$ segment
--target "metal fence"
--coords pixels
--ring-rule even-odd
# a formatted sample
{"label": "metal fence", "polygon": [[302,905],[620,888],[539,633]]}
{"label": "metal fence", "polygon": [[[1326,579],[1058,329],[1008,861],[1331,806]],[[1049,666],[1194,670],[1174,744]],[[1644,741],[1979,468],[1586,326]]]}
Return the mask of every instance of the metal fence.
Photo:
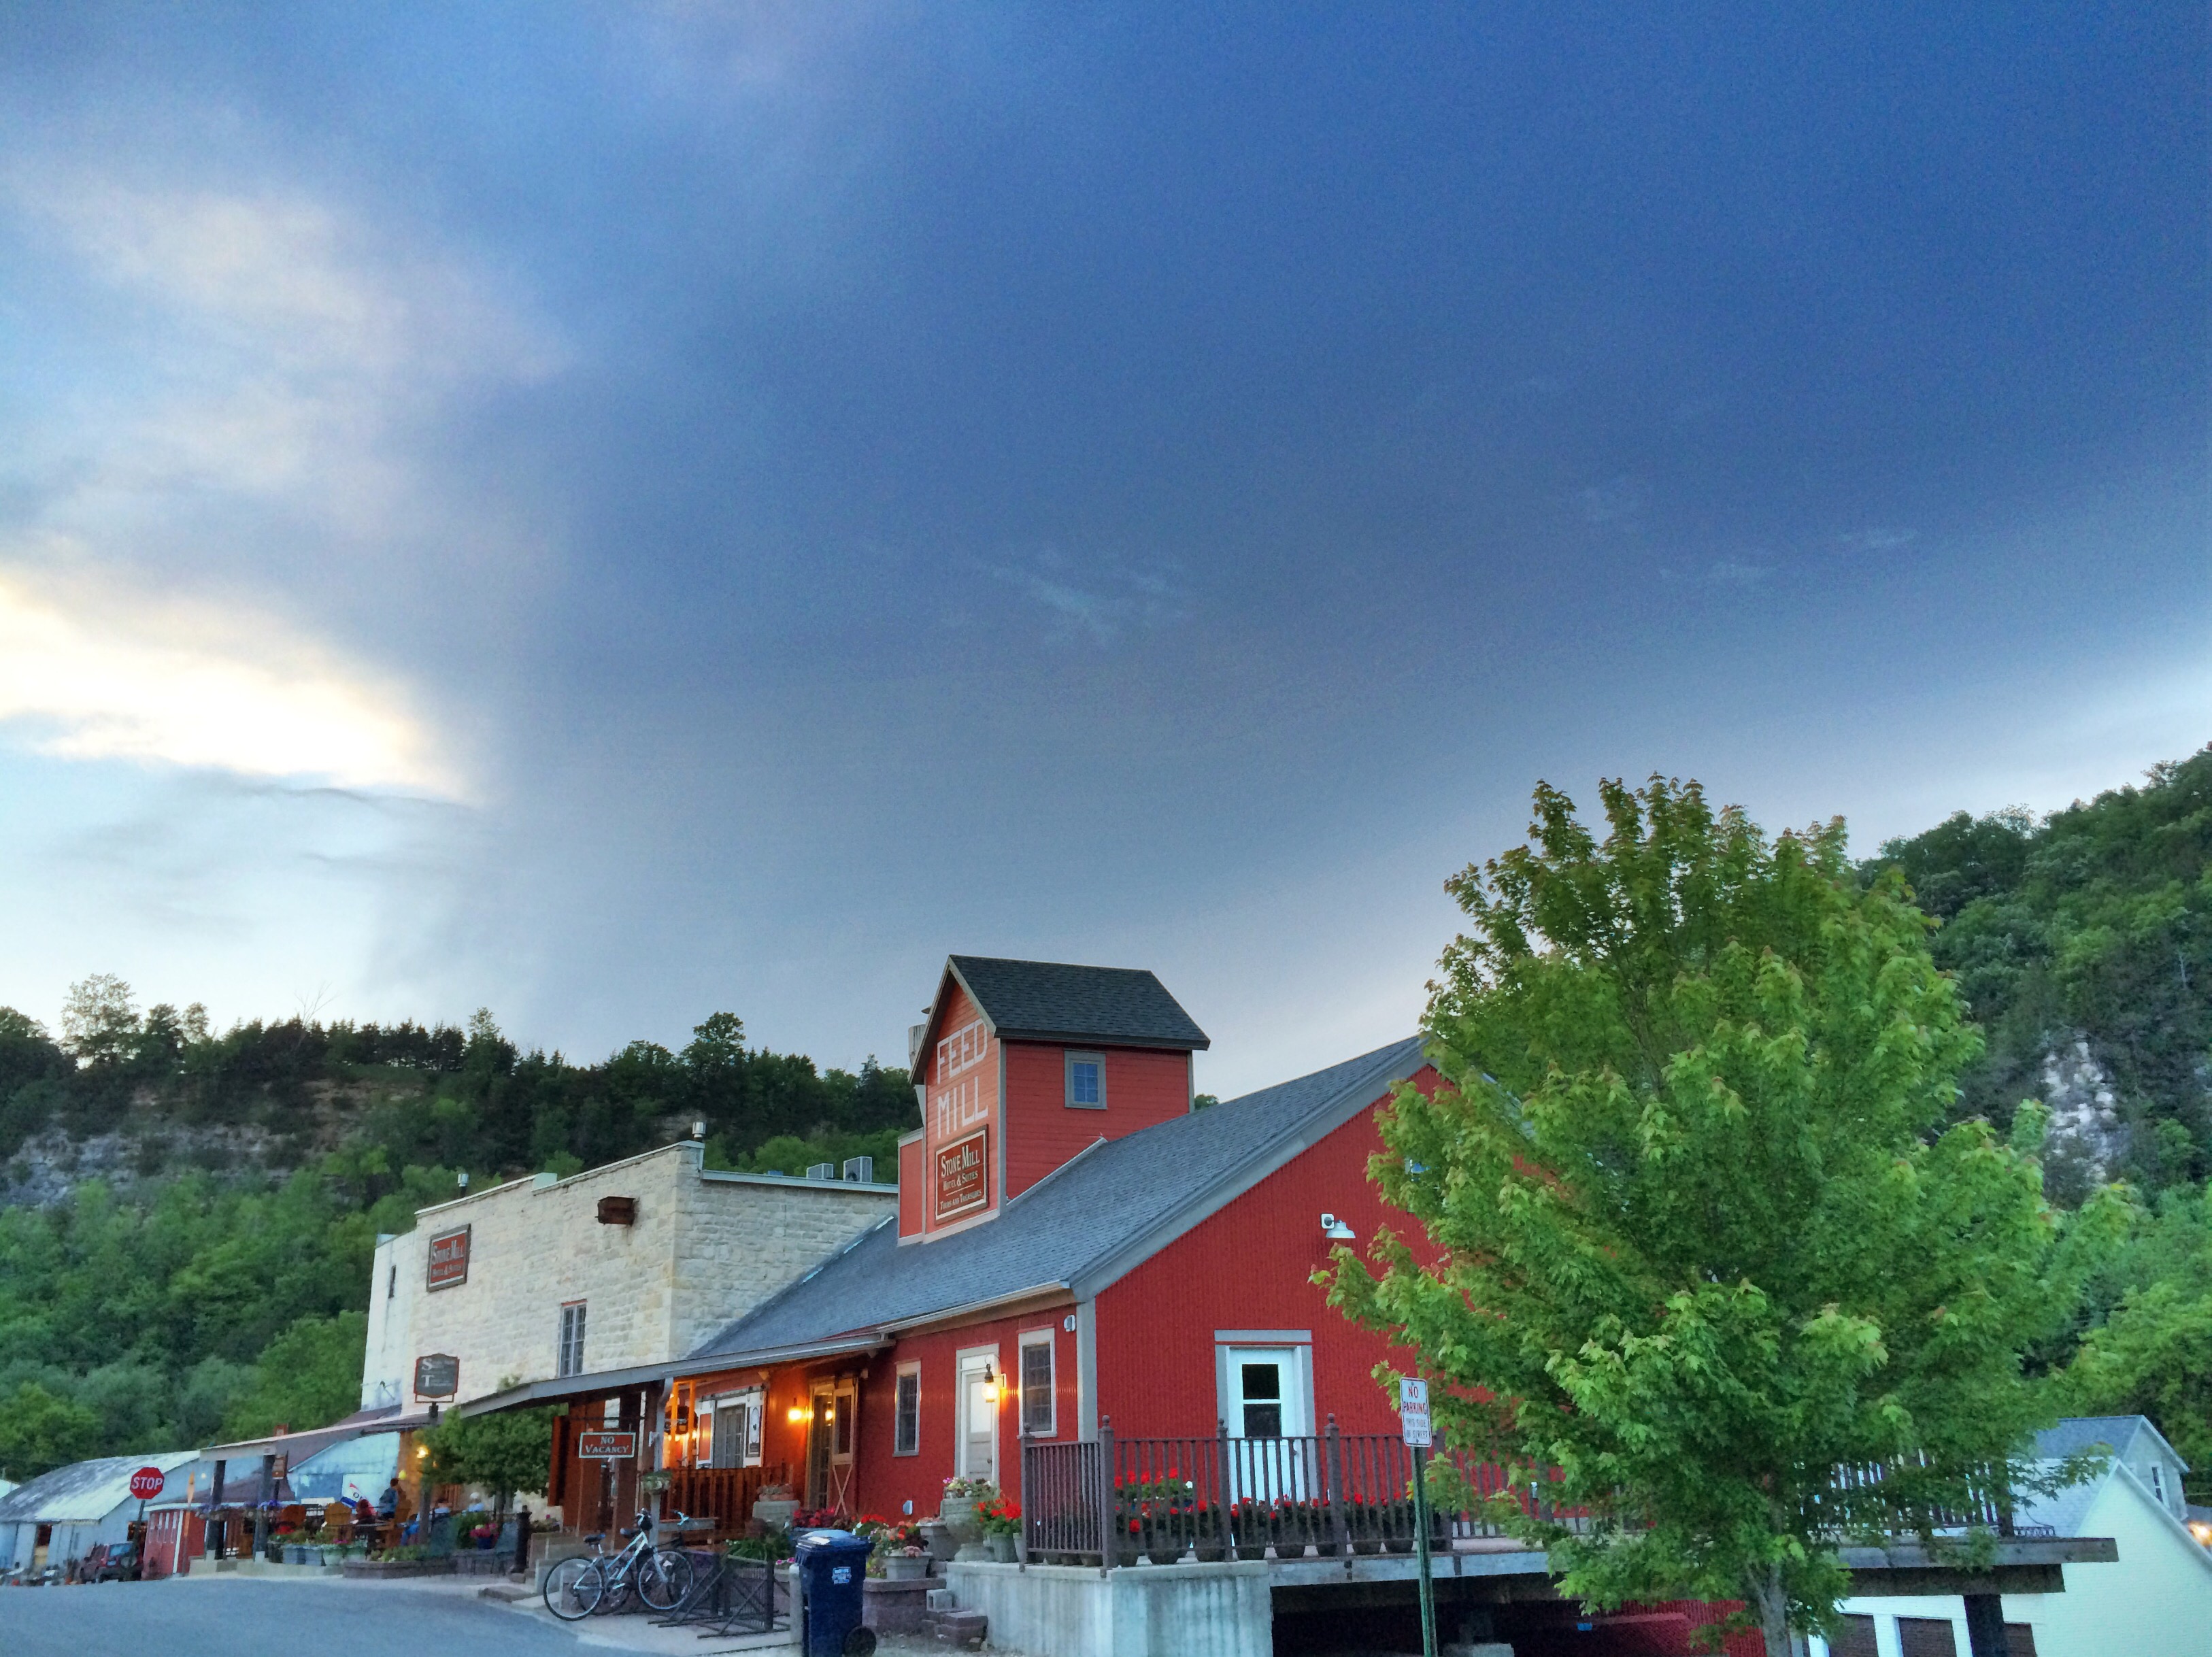
{"label": "metal fence", "polygon": [[[1095,1442],[1024,1445],[1022,1502],[1027,1557],[1059,1563],[1168,1563],[1193,1552],[1200,1560],[1413,1551],[1414,1538],[1411,1454],[1395,1434],[1340,1434],[1332,1417],[1320,1435],[1231,1439],[1224,1429],[1212,1436],[1116,1439],[1108,1419]],[[1434,1515],[1432,1540],[1443,1546],[1450,1534],[1445,1518]]]}
{"label": "metal fence", "polygon": [[[1044,1563],[1168,1563],[1194,1553],[1200,1561],[1413,1551],[1415,1542],[1412,1454],[1395,1434],[1340,1434],[1332,1416],[1319,1435],[1232,1439],[1221,1426],[1212,1436],[1116,1438],[1107,1418],[1095,1442],[1027,1443],[1023,1447],[1021,1502],[1026,1557]],[[1983,1527],[2006,1536],[2049,1534],[2049,1527],[2015,1526],[1997,1472],[1980,1483],[1966,1505],[1912,1502],[1904,1489],[1916,1466],[1839,1468],[1826,1505],[1839,1534],[1856,1528],[1950,1530]],[[1515,1479],[1501,1466],[1449,1456],[1475,1505],[1507,1498],[1530,1517],[1580,1532],[1590,1522],[1586,1511],[1555,1502],[1545,1480]],[[1431,1546],[1504,1534],[1485,1504],[1449,1511],[1431,1506]]]}

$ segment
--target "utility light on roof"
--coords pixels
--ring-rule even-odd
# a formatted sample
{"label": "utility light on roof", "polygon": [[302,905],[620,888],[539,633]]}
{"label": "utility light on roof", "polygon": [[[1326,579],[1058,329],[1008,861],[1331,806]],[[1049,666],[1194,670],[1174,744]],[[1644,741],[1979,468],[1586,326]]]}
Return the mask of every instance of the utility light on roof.
{"label": "utility light on roof", "polygon": [[1328,1239],[1337,1241],[1351,1241],[1356,1239],[1356,1234],[1351,1227],[1331,1212],[1323,1212],[1321,1217],[1322,1234]]}

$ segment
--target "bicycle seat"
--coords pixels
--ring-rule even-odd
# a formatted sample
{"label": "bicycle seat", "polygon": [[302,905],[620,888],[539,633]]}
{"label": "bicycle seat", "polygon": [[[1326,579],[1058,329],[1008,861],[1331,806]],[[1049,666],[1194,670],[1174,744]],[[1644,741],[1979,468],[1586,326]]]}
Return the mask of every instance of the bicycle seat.
{"label": "bicycle seat", "polygon": [[606,1533],[599,1532],[586,1535],[581,1539],[587,1545],[595,1546],[603,1542]]}

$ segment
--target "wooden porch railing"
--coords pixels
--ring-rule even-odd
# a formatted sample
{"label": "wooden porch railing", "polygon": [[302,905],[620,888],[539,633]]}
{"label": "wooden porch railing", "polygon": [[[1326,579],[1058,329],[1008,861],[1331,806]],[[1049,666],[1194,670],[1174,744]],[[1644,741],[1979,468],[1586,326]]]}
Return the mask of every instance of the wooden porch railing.
{"label": "wooden porch railing", "polygon": [[782,1464],[745,1467],[695,1467],[669,1469],[669,1484],[663,1496],[663,1514],[681,1511],[695,1518],[712,1518],[719,1533],[742,1533],[750,1521],[752,1506],[764,1486],[789,1484],[788,1468]]}

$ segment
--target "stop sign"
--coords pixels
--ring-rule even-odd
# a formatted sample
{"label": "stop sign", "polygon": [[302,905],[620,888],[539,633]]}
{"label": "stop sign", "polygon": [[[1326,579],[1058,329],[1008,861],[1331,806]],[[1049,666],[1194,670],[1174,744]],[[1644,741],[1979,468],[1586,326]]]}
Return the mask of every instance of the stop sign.
{"label": "stop sign", "polygon": [[132,1496],[143,1501],[159,1496],[165,1487],[165,1474],[159,1468],[146,1465],[135,1471],[130,1478],[128,1489]]}

